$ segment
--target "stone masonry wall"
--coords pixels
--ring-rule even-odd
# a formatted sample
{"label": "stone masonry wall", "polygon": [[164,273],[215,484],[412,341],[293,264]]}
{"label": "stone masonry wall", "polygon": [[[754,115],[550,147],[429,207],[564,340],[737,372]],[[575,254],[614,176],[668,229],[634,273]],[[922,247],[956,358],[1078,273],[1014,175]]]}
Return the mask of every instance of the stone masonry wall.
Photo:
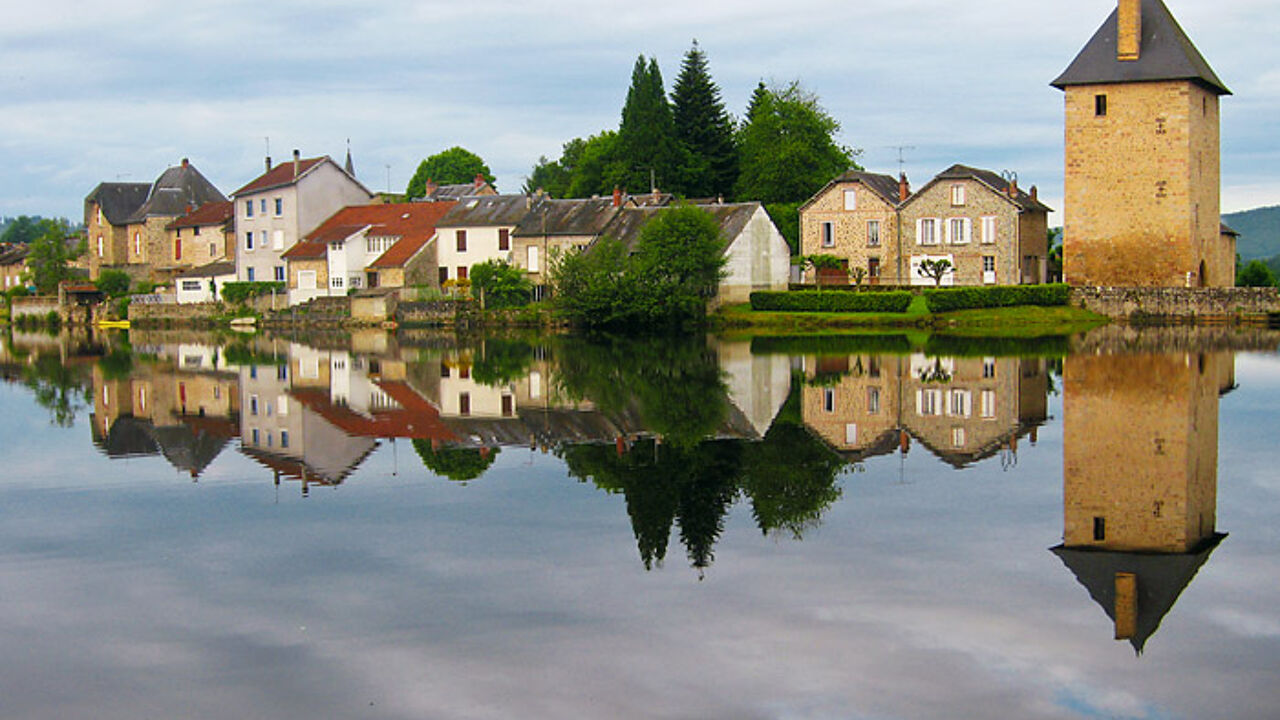
{"label": "stone masonry wall", "polygon": [[1188,321],[1206,317],[1221,318],[1263,315],[1280,312],[1280,292],[1273,288],[1164,288],[1142,287],[1076,287],[1071,289],[1070,304],[1110,317],[1130,320],[1148,316],[1182,319]]}
{"label": "stone masonry wall", "polygon": [[[1005,197],[974,180],[941,180],[925,188],[902,207],[901,221],[903,228],[903,255],[909,258],[914,255],[952,255],[955,270],[952,282],[956,285],[972,286],[983,284],[982,256],[995,256],[996,279],[994,284],[1007,285],[1018,284],[1020,280],[1019,216],[1016,207]],[[971,233],[968,243],[959,244],[948,242],[947,227],[952,218],[970,219]],[[938,220],[936,233],[937,245],[918,245],[917,221],[923,218],[933,218]],[[982,243],[982,217],[995,217],[995,243]],[[960,184],[965,188],[965,205],[953,206],[951,202],[951,187]],[[908,268],[908,283],[915,271]]]}
{"label": "stone masonry wall", "polygon": [[[823,254],[833,255],[846,260],[850,269],[857,267],[867,268],[870,258],[878,258],[880,263],[880,284],[899,284],[897,273],[897,215],[894,207],[859,182],[842,182],[831,186],[801,211],[801,226],[800,255]],[[880,246],[870,246],[868,240],[868,221],[879,221]],[[824,222],[833,222],[833,247],[822,247],[822,226]],[[856,191],[856,210],[845,210],[844,195],[846,190]]]}

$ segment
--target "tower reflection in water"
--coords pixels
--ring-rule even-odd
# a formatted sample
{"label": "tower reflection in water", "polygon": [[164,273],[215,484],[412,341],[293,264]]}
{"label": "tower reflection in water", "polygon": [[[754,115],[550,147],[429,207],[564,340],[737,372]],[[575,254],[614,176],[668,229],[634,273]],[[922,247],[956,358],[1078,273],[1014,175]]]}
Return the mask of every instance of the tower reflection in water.
{"label": "tower reflection in water", "polygon": [[1138,654],[1225,535],[1215,530],[1219,397],[1233,387],[1234,357],[1228,353],[1208,354],[1180,353],[1140,355],[1079,355],[1066,358],[1064,366],[1064,543],[1052,549],[1113,620],[1116,640],[1128,640]]}

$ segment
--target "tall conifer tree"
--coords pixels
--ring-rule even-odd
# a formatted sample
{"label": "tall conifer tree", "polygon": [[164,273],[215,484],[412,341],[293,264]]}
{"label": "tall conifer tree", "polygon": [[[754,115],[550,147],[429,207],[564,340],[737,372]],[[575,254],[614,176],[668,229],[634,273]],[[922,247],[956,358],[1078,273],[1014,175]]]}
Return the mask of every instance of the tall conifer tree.
{"label": "tall conifer tree", "polygon": [[722,103],[719,89],[710,76],[707,59],[695,39],[685,55],[681,70],[672,92],[673,119],[677,138],[691,154],[683,189],[688,195],[706,197],[719,195],[726,196],[732,193],[737,174],[737,155],[732,122]]}
{"label": "tall conifer tree", "polygon": [[632,192],[639,192],[649,189],[651,181],[661,188],[678,192],[683,190],[683,166],[687,153],[676,138],[673,115],[665,91],[661,74],[656,59],[647,60],[642,54],[636,61],[617,137],[618,169],[613,179],[619,185]]}

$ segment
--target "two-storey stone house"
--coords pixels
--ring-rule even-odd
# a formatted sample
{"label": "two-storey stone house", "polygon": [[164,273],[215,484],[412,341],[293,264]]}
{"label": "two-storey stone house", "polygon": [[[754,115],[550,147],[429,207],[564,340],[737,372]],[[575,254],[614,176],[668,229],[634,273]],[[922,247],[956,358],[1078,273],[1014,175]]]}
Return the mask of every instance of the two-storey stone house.
{"label": "two-storey stone house", "polygon": [[[447,282],[467,279],[472,265],[490,260],[512,261],[512,235],[533,205],[533,197],[524,195],[463,196],[436,224],[435,248],[438,266],[438,281],[442,286]],[[527,259],[526,271],[540,272],[545,260],[540,254]]]}
{"label": "two-storey stone house", "polygon": [[822,281],[834,284],[847,284],[850,271],[862,267],[866,282],[873,284],[907,284],[900,243],[897,206],[909,196],[909,188],[904,174],[898,180],[886,175],[856,171],[849,171],[834,179],[799,208],[800,222],[800,254],[804,256],[817,255],[833,255],[843,260],[843,267],[835,271],[826,271]]}
{"label": "two-storey stone house", "polygon": [[236,253],[237,279],[241,281],[286,281],[286,262],[281,256],[300,239],[337,211],[347,206],[368,204],[373,197],[372,193],[328,156],[303,159],[295,149],[292,161],[272,166],[268,157],[264,173],[232,194],[235,205],[235,223],[238,246]]}
{"label": "two-storey stone house", "polygon": [[993,172],[957,164],[940,173],[899,206],[899,220],[902,230],[902,249],[908,280],[912,285],[934,285],[936,280],[922,273],[921,263],[926,260],[947,260],[951,270],[942,277],[941,285],[1002,285],[1043,283],[1046,277],[1048,207],[1039,201],[1034,185],[1028,193],[1018,188],[1016,177],[1005,177]]}

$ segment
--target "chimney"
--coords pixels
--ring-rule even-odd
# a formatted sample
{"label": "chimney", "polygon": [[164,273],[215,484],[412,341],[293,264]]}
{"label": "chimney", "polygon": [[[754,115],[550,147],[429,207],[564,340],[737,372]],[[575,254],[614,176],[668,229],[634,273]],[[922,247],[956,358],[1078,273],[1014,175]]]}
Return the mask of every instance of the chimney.
{"label": "chimney", "polygon": [[1141,0],[1119,0],[1118,11],[1117,57],[1118,61],[1135,61],[1139,60],[1142,32],[1141,7]]}
{"label": "chimney", "polygon": [[904,173],[900,173],[899,184],[899,201],[902,202],[906,201],[910,196],[910,186],[907,177]]}
{"label": "chimney", "polygon": [[1016,175],[1009,179],[1007,189],[1007,194],[1012,198],[1017,199],[1019,192]]}
{"label": "chimney", "polygon": [[438,186],[432,179],[428,178],[426,182],[424,187],[425,195],[428,197],[432,197],[438,188]]}
{"label": "chimney", "polygon": [[1030,189],[1029,193],[1031,200],[1038,200],[1038,190],[1037,186],[1033,185]]}
{"label": "chimney", "polygon": [[483,174],[477,173],[474,179],[474,186],[477,191],[484,186],[486,182]]}
{"label": "chimney", "polygon": [[272,168],[271,158],[269,155],[265,157],[265,171],[269,172]]}
{"label": "chimney", "polygon": [[612,196],[612,206],[616,208],[621,206],[622,198],[622,192],[620,187],[615,185]]}
{"label": "chimney", "polygon": [[300,170],[300,151],[297,149],[293,149],[293,175],[295,179],[298,177]]}
{"label": "chimney", "polygon": [[189,159],[184,157],[181,161],[181,166],[186,169],[189,165]]}

